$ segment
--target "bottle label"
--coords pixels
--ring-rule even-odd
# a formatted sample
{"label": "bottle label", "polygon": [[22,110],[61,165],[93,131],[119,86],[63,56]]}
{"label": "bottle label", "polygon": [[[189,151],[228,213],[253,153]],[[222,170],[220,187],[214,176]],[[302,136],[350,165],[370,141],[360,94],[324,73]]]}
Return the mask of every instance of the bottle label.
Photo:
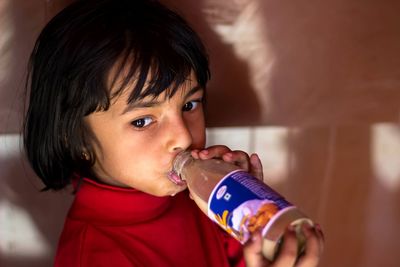
{"label": "bottle label", "polygon": [[262,231],[277,213],[293,205],[287,201],[280,195],[264,183],[248,173],[241,170],[235,170],[224,177],[213,190],[208,201],[208,216],[217,223],[240,242],[244,244],[254,232]]}

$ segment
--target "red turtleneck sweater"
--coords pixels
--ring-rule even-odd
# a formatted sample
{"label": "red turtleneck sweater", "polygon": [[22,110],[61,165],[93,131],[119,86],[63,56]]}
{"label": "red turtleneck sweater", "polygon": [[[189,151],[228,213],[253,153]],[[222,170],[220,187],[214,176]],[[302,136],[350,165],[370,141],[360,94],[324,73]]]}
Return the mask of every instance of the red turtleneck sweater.
{"label": "red turtleneck sweater", "polygon": [[177,267],[207,267],[244,266],[241,245],[235,240],[226,235],[219,227],[208,219],[188,196],[187,191],[182,192],[173,197],[157,197],[132,189],[125,189],[97,183],[88,179],[84,179],[67,216],[62,234],[60,238],[54,267],[108,267],[112,266],[121,267],[143,266],[158,267],[170,266]]}

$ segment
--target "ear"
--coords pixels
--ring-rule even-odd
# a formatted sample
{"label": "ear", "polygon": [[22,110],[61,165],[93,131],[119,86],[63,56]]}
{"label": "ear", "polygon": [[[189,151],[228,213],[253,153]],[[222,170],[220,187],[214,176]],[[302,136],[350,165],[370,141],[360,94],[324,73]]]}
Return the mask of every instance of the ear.
{"label": "ear", "polygon": [[81,154],[81,159],[82,159],[86,161],[90,161],[90,157],[88,153],[86,151],[82,151]]}

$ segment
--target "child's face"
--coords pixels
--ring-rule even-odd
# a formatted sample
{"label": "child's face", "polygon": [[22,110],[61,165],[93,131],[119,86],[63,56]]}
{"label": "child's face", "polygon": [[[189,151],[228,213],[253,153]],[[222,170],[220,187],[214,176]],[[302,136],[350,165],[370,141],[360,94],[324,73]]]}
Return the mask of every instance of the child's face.
{"label": "child's face", "polygon": [[205,144],[205,127],[202,100],[204,92],[198,85],[193,74],[178,90],[173,97],[168,98],[164,92],[155,99],[149,96],[128,106],[127,101],[130,91],[126,90],[121,96],[117,97],[108,110],[91,114],[85,119],[98,142],[93,142],[96,158],[93,170],[97,177],[105,183],[125,187],[131,187],[150,194],[158,196],[172,195],[185,189],[186,185],[176,185],[167,178],[167,173],[172,169],[172,162],[177,153],[188,148],[203,148]]}

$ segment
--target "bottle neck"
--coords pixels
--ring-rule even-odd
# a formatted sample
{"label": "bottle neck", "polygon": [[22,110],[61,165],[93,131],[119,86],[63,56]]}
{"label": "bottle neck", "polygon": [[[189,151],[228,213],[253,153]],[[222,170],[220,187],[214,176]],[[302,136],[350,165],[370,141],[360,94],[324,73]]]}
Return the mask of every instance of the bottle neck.
{"label": "bottle neck", "polygon": [[192,156],[190,151],[183,151],[179,153],[174,160],[173,165],[173,170],[183,181],[184,179],[184,177],[182,175],[183,170],[185,166],[194,160]]}

